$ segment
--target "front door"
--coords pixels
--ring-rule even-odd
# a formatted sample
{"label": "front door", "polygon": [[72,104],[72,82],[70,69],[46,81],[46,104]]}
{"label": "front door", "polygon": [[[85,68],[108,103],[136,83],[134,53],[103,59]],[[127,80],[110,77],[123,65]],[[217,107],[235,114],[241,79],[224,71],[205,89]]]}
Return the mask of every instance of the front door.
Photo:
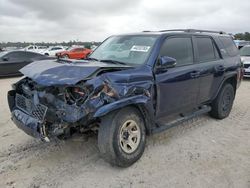
{"label": "front door", "polygon": [[180,37],[169,37],[164,41],[160,51],[159,57],[164,56],[168,56],[176,59],[177,63],[175,67],[170,68],[166,71],[162,73],[157,73],[155,76],[157,92],[156,117],[158,118],[165,117],[170,115],[184,113],[196,107],[199,88],[199,80],[198,82],[199,73],[196,69],[196,64],[194,64],[194,54],[192,40],[191,36],[184,36]]}

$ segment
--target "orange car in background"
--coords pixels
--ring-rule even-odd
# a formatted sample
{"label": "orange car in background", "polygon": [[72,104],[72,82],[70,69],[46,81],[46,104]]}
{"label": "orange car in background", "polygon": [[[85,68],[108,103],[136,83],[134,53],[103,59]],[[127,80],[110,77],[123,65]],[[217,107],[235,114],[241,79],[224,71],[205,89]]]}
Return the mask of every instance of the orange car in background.
{"label": "orange car in background", "polygon": [[57,53],[56,54],[57,57],[60,58],[76,59],[82,59],[87,57],[92,51],[92,50],[85,48],[81,47],[78,47],[65,51]]}

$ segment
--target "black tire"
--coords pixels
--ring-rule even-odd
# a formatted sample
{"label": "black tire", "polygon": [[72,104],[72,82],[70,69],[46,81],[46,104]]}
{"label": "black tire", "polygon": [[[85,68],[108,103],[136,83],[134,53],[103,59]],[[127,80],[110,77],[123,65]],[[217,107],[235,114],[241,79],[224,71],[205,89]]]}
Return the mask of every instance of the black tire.
{"label": "black tire", "polygon": [[[140,112],[135,108],[131,107],[127,107],[111,113],[107,115],[102,119],[98,135],[98,146],[101,154],[104,159],[111,164],[117,166],[123,167],[127,167],[131,165],[135,162],[141,157],[143,153],[145,148],[146,138],[146,133],[143,119]],[[126,138],[122,137],[121,139],[121,135],[125,135],[124,129],[124,125],[129,121],[136,122],[137,125],[140,132],[140,139],[138,139],[138,144],[136,148],[132,153],[128,153],[124,151],[125,145],[120,142]],[[129,145],[125,146],[129,149]],[[132,139],[127,138],[128,141]]]}
{"label": "black tire", "polygon": [[221,89],[218,95],[212,103],[211,105],[212,109],[210,112],[210,115],[215,118],[218,119],[223,119],[229,116],[230,113],[232,108],[235,96],[235,92],[234,88],[231,83],[226,83]]}

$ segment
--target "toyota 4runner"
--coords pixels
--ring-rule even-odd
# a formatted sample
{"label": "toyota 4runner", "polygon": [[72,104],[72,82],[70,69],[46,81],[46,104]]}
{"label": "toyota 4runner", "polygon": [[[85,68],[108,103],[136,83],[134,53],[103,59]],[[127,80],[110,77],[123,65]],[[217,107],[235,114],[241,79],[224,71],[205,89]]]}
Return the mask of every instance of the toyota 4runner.
{"label": "toyota 4runner", "polygon": [[236,92],[243,75],[239,53],[230,35],[220,32],[188,29],[186,30],[166,30],[154,32],[146,31],[139,33],[111,36],[107,39],[85,60],[67,60],[63,59],[39,61],[28,65],[19,71],[26,76],[13,85],[13,89],[8,92],[8,100],[13,122],[29,135],[48,141],[54,138],[67,138],[74,133],[84,133],[88,131],[94,131],[98,133],[98,145],[101,155],[109,162],[114,165],[126,167],[131,165],[140,158],[144,151],[147,135],[165,130],[195,116],[209,112],[212,117],[222,119],[228,116],[232,108]]}

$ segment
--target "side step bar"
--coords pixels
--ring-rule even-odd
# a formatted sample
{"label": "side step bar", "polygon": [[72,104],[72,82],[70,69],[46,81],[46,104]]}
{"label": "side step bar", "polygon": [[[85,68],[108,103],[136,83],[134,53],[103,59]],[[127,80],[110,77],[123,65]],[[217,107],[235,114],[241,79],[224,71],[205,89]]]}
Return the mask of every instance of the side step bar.
{"label": "side step bar", "polygon": [[195,117],[209,112],[210,110],[211,112],[211,108],[212,107],[204,105],[206,106],[204,106],[198,110],[194,112],[189,115],[182,117],[180,117],[180,118],[169,123],[163,124],[165,123],[157,123],[158,127],[154,128],[152,131],[153,135],[154,133],[158,133],[170,128],[171,128],[180,124],[186,121]]}

